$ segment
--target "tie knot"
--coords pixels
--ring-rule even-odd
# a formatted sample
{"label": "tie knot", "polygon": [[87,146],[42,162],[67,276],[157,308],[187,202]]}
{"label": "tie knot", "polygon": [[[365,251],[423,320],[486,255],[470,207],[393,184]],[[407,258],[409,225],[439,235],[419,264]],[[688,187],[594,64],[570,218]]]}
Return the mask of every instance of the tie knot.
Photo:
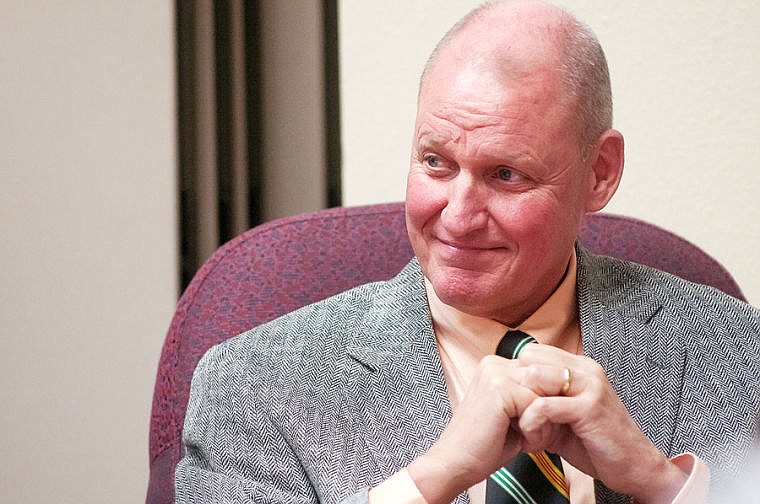
{"label": "tie knot", "polygon": [[496,355],[510,359],[514,359],[518,357],[520,352],[527,344],[536,342],[536,340],[525,332],[518,330],[509,330],[502,338],[496,348]]}

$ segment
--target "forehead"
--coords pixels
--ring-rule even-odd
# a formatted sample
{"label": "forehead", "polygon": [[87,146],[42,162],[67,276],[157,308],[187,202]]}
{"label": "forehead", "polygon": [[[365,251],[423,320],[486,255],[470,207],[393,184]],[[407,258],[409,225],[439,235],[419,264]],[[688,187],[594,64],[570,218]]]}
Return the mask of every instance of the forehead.
{"label": "forehead", "polygon": [[538,148],[540,144],[554,140],[561,130],[565,130],[569,113],[563,102],[555,73],[544,69],[536,69],[531,72],[505,72],[495,71],[483,61],[471,61],[462,65],[455,60],[446,59],[440,61],[427,77],[420,90],[416,128],[418,142],[422,135],[441,141],[459,141],[460,138],[489,143],[511,137],[513,141],[530,142]]}

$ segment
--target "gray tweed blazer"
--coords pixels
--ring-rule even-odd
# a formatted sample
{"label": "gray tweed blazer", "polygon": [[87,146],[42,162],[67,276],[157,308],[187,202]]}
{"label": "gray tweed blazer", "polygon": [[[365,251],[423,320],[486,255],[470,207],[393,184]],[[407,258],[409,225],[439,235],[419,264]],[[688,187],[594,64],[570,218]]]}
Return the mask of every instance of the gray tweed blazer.
{"label": "gray tweed blazer", "polygon": [[[185,455],[176,469],[176,499],[178,503],[346,503],[367,501],[367,490],[405,466],[434,443],[450,419],[451,411],[431,324],[420,266],[415,259],[391,281],[366,284],[282,317],[212,348],[199,363],[194,376],[184,429]],[[669,456],[693,450],[719,475],[735,473],[760,431],[760,311],[715,290],[642,266],[592,254],[578,248],[578,298],[584,351],[603,366],[611,383],[645,434]],[[628,498],[613,493],[597,482],[597,502],[626,502]],[[469,502],[465,492],[455,500],[459,504]]]}

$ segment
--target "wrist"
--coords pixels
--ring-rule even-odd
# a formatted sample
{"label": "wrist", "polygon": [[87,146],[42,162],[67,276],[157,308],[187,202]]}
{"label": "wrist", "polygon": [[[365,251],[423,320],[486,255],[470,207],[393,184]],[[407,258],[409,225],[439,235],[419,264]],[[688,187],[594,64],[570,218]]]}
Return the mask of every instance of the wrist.
{"label": "wrist", "polygon": [[408,473],[427,504],[450,503],[460,494],[476,482],[470,482],[455,468],[445,461],[440,460],[428,452],[414,460],[407,468]]}
{"label": "wrist", "polygon": [[429,504],[421,494],[411,478],[406,467],[375,487],[370,489],[368,495],[368,500],[369,504]]}
{"label": "wrist", "polygon": [[688,478],[688,474],[672,461],[663,455],[658,462],[652,468],[650,477],[644,477],[639,480],[643,483],[643,487],[640,492],[631,492],[635,504],[668,504],[673,502],[685,484]]}

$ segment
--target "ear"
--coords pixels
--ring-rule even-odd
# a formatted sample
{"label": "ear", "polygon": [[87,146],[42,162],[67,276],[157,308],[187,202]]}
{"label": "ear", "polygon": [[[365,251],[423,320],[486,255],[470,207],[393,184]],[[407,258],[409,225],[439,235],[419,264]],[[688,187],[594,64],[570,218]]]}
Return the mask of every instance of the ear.
{"label": "ear", "polygon": [[601,134],[588,160],[591,170],[590,186],[586,206],[586,212],[595,212],[605,207],[616,191],[622,177],[624,162],[624,140],[622,135],[619,131],[610,129]]}

